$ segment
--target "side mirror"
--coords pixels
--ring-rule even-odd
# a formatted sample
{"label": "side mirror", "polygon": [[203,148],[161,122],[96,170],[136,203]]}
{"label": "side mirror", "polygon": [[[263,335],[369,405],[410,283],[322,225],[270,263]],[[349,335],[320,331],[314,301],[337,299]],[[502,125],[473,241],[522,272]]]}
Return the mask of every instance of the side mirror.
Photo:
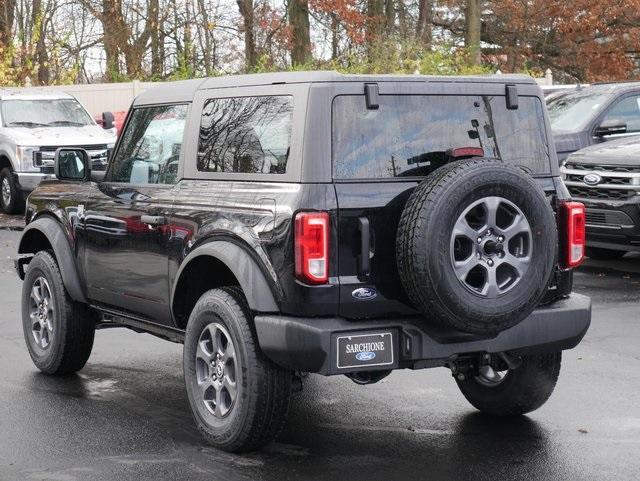
{"label": "side mirror", "polygon": [[627,132],[627,125],[625,121],[620,119],[605,119],[595,130],[595,135],[599,137],[608,136],[606,135],[622,134]]}
{"label": "side mirror", "polygon": [[84,149],[76,148],[63,148],[56,149],[54,160],[54,173],[57,178],[61,180],[82,181],[90,179],[91,175],[91,161],[89,155]]}
{"label": "side mirror", "polygon": [[108,130],[113,129],[115,125],[114,122],[114,116],[112,112],[103,112],[102,115],[102,125],[103,129]]}

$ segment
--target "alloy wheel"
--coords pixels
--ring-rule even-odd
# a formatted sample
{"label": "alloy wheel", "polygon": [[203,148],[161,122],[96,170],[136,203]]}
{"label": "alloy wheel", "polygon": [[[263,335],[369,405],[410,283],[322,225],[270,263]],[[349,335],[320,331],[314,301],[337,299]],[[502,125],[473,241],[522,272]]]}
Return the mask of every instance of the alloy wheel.
{"label": "alloy wheel", "polygon": [[37,346],[41,349],[45,350],[50,346],[53,340],[54,330],[54,304],[50,288],[47,280],[40,275],[33,283],[30,295],[30,314],[32,333],[33,338]]}
{"label": "alloy wheel", "polygon": [[209,413],[218,418],[224,418],[232,410],[238,394],[238,387],[237,383],[240,366],[233,341],[227,330],[220,323],[214,322],[206,325],[199,337],[195,362],[196,381],[199,389],[200,399]]}
{"label": "alloy wheel", "polygon": [[11,186],[8,178],[4,177],[2,180],[1,190],[2,196],[3,205],[7,206],[10,204],[11,200]]}
{"label": "alloy wheel", "polygon": [[476,295],[486,298],[496,298],[510,291],[522,278],[528,269],[532,253],[532,239],[531,228],[526,217],[520,208],[512,202],[502,197],[492,196],[475,201],[462,212],[454,225],[450,241],[451,263],[456,276],[463,286]]}

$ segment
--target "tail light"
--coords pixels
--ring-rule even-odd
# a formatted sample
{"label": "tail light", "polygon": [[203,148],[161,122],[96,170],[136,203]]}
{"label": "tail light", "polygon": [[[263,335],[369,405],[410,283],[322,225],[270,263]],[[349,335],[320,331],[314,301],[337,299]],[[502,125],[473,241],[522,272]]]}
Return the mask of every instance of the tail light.
{"label": "tail light", "polygon": [[304,282],[312,284],[325,284],[328,280],[329,230],[329,215],[325,212],[300,212],[295,217],[295,272],[298,279]]}
{"label": "tail light", "polygon": [[563,224],[563,242],[561,260],[562,267],[567,268],[571,268],[576,267],[582,263],[585,254],[586,234],[586,216],[584,204],[577,202],[565,202],[561,204],[560,213]]}

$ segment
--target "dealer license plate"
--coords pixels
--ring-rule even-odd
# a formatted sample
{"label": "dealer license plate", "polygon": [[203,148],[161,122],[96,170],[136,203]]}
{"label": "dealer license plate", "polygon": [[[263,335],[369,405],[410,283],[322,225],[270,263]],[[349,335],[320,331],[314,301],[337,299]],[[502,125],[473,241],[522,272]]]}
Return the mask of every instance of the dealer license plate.
{"label": "dealer license plate", "polygon": [[380,332],[380,333],[337,336],[337,367],[340,369],[359,367],[380,366],[390,365],[394,363],[393,340],[391,332]]}

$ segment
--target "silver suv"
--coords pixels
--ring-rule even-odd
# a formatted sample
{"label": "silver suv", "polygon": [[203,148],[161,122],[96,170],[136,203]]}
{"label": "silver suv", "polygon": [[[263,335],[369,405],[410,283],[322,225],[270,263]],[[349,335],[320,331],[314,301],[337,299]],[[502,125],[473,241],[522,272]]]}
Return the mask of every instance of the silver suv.
{"label": "silver suv", "polygon": [[113,116],[109,113],[103,114],[105,128],[98,126],[86,109],[71,95],[61,92],[45,92],[38,90],[7,90],[0,90],[0,208],[7,214],[17,213],[23,209],[24,195],[34,189],[44,178],[53,178],[54,154],[58,148],[66,146],[82,147],[89,153],[95,170],[105,169],[107,161],[107,152],[115,145],[116,135],[113,125]]}

